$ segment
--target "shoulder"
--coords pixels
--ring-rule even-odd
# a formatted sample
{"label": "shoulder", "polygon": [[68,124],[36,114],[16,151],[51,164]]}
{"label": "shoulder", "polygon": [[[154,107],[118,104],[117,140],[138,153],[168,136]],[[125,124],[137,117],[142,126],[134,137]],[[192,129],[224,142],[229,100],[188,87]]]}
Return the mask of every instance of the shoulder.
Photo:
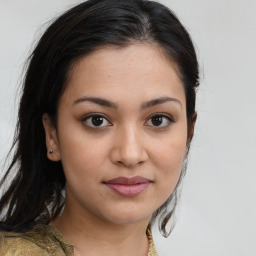
{"label": "shoulder", "polygon": [[53,235],[55,234],[51,232],[51,228],[46,225],[37,224],[33,229],[26,232],[21,233],[13,232],[4,232],[0,233],[0,256],[43,256],[63,256],[67,255],[65,252],[61,242]]}
{"label": "shoulder", "polygon": [[49,256],[49,255],[46,250],[45,250],[33,242],[27,239],[21,234],[9,232],[5,232],[0,234],[0,256],[23,256],[27,255],[36,256]]}
{"label": "shoulder", "polygon": [[27,255],[36,256],[49,256],[49,255],[46,250],[45,250],[26,238],[20,234],[8,232],[3,232],[5,233],[0,234],[0,256],[23,256]]}

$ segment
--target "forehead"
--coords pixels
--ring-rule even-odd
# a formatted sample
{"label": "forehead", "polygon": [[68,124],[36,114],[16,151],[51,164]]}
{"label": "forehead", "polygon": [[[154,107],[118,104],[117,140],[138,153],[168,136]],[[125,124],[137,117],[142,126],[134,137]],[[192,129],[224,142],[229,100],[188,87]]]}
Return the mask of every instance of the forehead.
{"label": "forehead", "polygon": [[150,97],[151,93],[161,94],[164,92],[179,96],[183,101],[185,96],[183,86],[178,74],[178,70],[176,66],[163,52],[160,48],[154,45],[144,44],[135,44],[120,48],[108,46],[97,50],[79,59],[74,65],[71,71],[66,90],[64,94],[71,94],[75,97],[80,97],[82,93],[86,95],[95,93],[103,97],[110,94],[111,90],[116,90],[116,98],[132,93],[134,95],[138,94]]}

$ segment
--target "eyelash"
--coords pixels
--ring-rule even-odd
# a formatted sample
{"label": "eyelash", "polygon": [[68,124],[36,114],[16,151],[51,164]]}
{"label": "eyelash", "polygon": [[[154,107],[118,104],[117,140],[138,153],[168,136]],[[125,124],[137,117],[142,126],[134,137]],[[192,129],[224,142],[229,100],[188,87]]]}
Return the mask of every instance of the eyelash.
{"label": "eyelash", "polygon": [[[112,124],[103,114],[99,113],[92,113],[88,115],[87,115],[81,119],[81,122],[86,124],[85,125],[85,126],[90,129],[100,129],[105,127],[112,126]],[[151,124],[152,122],[152,118],[161,118],[167,120],[167,124],[163,126],[161,126],[161,124],[158,126],[150,125],[146,124],[146,126],[152,126],[153,128],[162,129],[169,127],[172,124],[170,123],[174,123],[175,121],[170,115],[163,113],[154,113],[147,119],[146,123],[148,123],[151,119]],[[107,121],[108,123],[107,125],[101,126],[103,124],[101,124],[98,126],[94,126],[92,123],[92,119],[93,117],[97,117],[101,118],[103,123]],[[86,123],[88,122],[89,119],[91,124]]]}

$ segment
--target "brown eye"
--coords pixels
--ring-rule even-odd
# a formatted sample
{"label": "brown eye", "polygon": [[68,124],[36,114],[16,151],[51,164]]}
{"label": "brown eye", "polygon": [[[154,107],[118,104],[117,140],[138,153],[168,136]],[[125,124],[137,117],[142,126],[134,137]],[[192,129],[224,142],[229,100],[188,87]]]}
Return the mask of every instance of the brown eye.
{"label": "brown eye", "polygon": [[155,116],[151,118],[151,123],[155,126],[160,126],[163,122],[163,117],[161,116]]}
{"label": "brown eye", "polygon": [[101,116],[93,116],[91,119],[91,123],[95,126],[101,126],[103,124],[104,120],[105,119]]}
{"label": "brown eye", "polygon": [[147,122],[146,123],[147,127],[148,126],[163,128],[168,127],[170,124],[174,122],[171,117],[170,117],[165,114],[156,114],[152,116],[151,116]]}
{"label": "brown eye", "polygon": [[86,117],[82,119],[82,122],[86,124],[85,125],[91,128],[99,128],[109,126],[112,124],[102,115],[98,115],[94,114],[95,115],[91,115]]}

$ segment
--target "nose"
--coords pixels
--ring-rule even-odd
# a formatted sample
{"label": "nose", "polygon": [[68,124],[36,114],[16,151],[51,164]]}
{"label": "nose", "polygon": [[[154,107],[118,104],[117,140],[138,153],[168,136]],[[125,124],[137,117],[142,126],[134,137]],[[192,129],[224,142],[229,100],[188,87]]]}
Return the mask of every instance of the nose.
{"label": "nose", "polygon": [[111,161],[116,164],[122,165],[128,168],[133,168],[139,165],[140,165],[148,160],[148,156],[147,151],[143,142],[143,137],[135,128],[131,127],[127,127],[124,129],[120,129],[116,135],[115,136],[113,145],[114,145],[111,152]]}

